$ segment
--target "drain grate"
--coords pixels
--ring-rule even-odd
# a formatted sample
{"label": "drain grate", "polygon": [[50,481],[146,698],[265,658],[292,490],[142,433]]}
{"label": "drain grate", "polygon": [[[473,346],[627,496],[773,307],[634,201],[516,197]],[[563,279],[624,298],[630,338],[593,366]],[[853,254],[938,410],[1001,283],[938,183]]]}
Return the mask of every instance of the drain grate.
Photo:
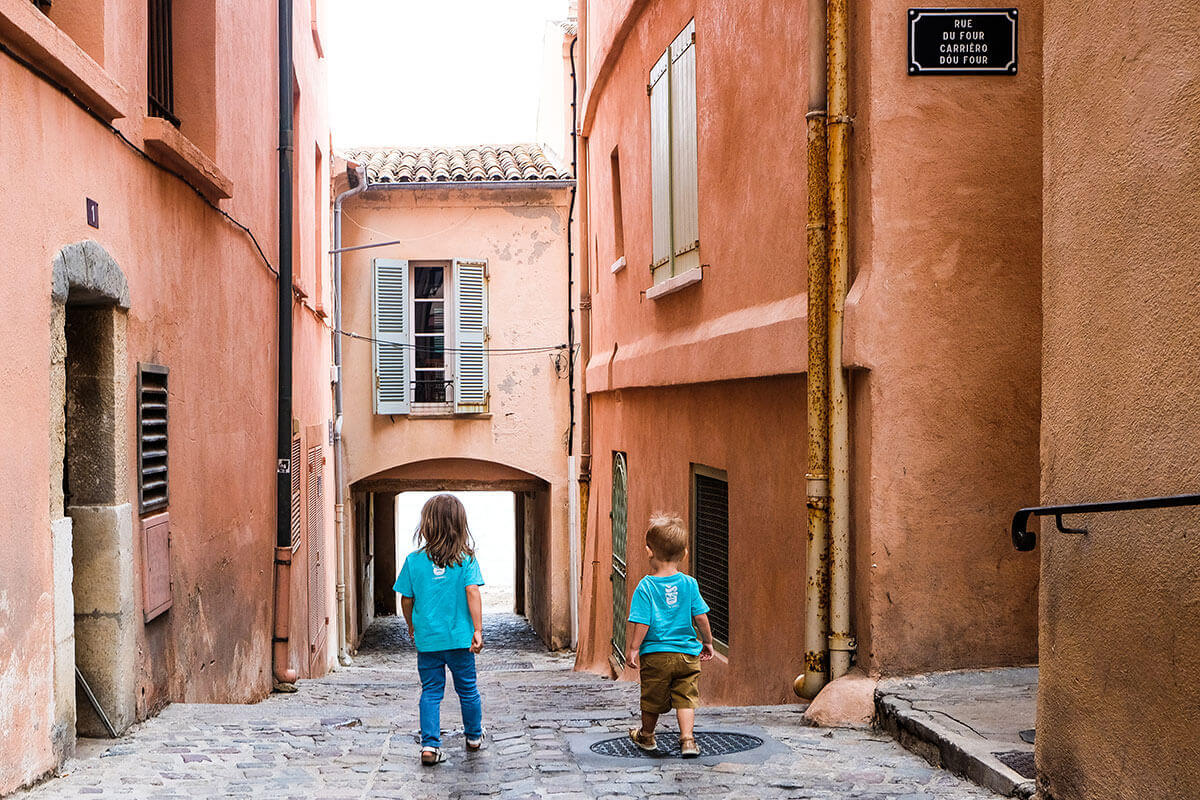
{"label": "drain grate", "polygon": [[1035,762],[1035,754],[1030,751],[1008,751],[992,753],[998,760],[1026,779],[1035,779],[1037,776]]}
{"label": "drain grate", "polygon": [[533,670],[533,663],[530,661],[486,661],[478,664],[477,671],[483,672],[498,671],[508,671]]}
{"label": "drain grate", "polygon": [[[649,754],[642,750],[627,736],[617,737],[603,740],[591,745],[590,750],[598,755],[621,758],[648,758],[681,757],[677,736],[664,734],[658,737],[658,750]],[[726,732],[697,732],[695,735],[702,757],[722,756],[749,751],[762,746],[764,742],[761,738],[747,734]]]}

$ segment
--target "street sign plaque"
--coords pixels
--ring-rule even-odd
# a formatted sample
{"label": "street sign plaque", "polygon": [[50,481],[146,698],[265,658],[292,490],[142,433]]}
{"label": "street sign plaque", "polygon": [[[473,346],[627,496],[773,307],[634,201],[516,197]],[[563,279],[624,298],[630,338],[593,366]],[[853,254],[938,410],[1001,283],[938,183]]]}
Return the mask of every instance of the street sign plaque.
{"label": "street sign plaque", "polygon": [[908,74],[913,75],[972,75],[987,74],[1016,75],[1018,66],[1017,49],[1017,8],[910,8],[908,12]]}

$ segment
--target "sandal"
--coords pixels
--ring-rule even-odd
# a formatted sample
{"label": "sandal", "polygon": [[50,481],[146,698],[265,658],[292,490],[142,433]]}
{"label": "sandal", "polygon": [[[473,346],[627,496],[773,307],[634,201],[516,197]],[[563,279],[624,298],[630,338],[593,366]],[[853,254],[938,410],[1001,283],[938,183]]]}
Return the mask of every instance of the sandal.
{"label": "sandal", "polygon": [[446,757],[440,748],[430,747],[424,747],[421,751],[420,759],[423,766],[433,766],[446,760]]}
{"label": "sandal", "polygon": [[682,758],[697,758],[700,754],[700,750],[694,737],[680,737],[679,741],[681,754]]}
{"label": "sandal", "polygon": [[629,738],[642,750],[646,752],[653,752],[657,751],[657,745],[654,733],[646,734],[640,729],[629,729]]}
{"label": "sandal", "polygon": [[478,738],[474,738],[467,736],[465,740],[466,750],[472,752],[480,751],[484,746],[486,734],[486,729],[483,730]]}

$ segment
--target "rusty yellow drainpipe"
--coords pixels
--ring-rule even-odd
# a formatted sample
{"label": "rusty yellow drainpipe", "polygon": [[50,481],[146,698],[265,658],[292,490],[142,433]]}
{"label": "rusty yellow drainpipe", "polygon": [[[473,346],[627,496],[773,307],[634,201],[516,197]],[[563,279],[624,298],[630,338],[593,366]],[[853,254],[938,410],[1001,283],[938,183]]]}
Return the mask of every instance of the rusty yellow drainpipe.
{"label": "rusty yellow drainpipe", "polygon": [[794,681],[793,690],[801,697],[812,699],[825,684],[828,661],[827,638],[829,622],[828,567],[829,449],[828,406],[828,262],[826,224],[828,193],[826,110],[826,71],[823,44],[826,38],[825,4],[814,0],[809,7],[809,94],[806,118],[807,140],[807,179],[808,211],[806,231],[807,251],[808,354],[807,371],[807,511],[806,600],[804,672]]}
{"label": "rusty yellow drainpipe", "polygon": [[848,390],[842,355],[844,311],[848,282],[848,162],[851,119],[848,102],[848,0],[828,0],[827,10],[828,140],[828,250],[830,277],[829,290],[829,340],[828,355],[830,390],[829,422],[830,430],[830,530],[829,553],[830,592],[830,679],[835,679],[848,672],[855,643],[850,628],[849,443]]}

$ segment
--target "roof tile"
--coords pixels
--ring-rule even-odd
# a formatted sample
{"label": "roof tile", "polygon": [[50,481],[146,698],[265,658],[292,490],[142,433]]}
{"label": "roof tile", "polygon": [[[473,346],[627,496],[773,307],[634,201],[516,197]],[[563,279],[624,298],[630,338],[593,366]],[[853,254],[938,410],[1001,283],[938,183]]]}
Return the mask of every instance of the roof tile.
{"label": "roof tile", "polygon": [[538,181],[570,179],[569,171],[557,165],[540,146],[533,144],[479,145],[448,147],[353,148],[342,153],[348,160],[365,165],[369,183],[500,181]]}

